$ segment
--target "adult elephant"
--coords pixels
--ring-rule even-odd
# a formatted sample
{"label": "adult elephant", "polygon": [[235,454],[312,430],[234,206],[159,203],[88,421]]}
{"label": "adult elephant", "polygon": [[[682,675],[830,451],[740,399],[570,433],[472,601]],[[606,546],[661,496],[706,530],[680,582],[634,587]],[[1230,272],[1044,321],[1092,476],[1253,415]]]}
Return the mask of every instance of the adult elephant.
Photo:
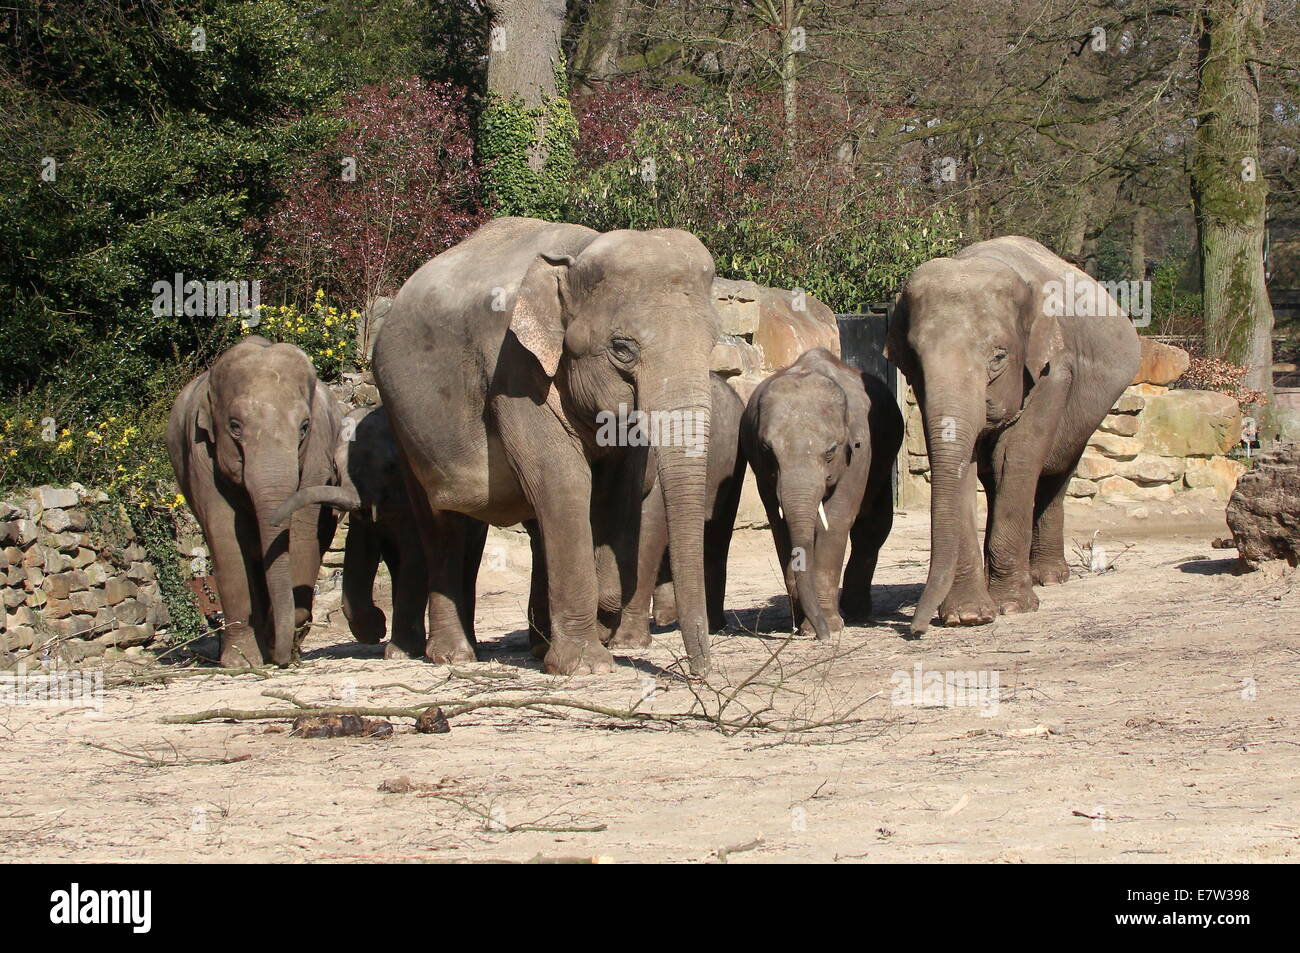
{"label": "adult elephant", "polygon": [[[547,566],[551,640],[543,661],[549,673],[611,671],[612,658],[600,639],[601,627],[612,630],[633,589],[641,501],[656,476],[663,487],[685,645],[694,671],[707,670],[708,650],[702,555],[709,409],[708,361],[719,331],[711,297],[713,258],[695,236],[675,230],[597,232],[580,226],[502,217],[418,269],[398,293],[375,345],[374,374],[408,472],[429,568],[428,658],[441,663],[474,659],[472,586],[483,544],[482,522],[501,526],[536,520]],[[632,412],[655,421],[675,420],[689,437],[656,445],[656,469],[647,473],[648,453]]]}
{"label": "adult elephant", "polygon": [[385,658],[422,657],[425,647],[425,612],[427,596],[427,574],[424,549],[416,524],[386,410],[382,406],[357,408],[344,417],[334,459],[341,485],[304,488],[284,503],[271,518],[282,525],[296,509],[322,503],[350,512],[342,574],[342,607],[351,632],[360,643],[379,644],[386,634],[388,618],[373,600],[374,581],[381,559],[388,568],[392,587],[392,627],[390,643],[385,650]]}
{"label": "adult elephant", "polygon": [[[752,466],[786,579],[795,627],[824,640],[844,629],[844,616],[859,622],[872,614],[871,585],[880,549],[893,526],[892,468],[902,442],[904,420],[885,382],[843,363],[825,348],[817,347],[804,353],[790,366],[765,379],[752,394],[741,422],[741,444]],[[846,569],[843,562],[850,539],[853,549]],[[839,597],[843,573],[843,600]]]}
{"label": "adult elephant", "polygon": [[267,660],[286,667],[295,655],[295,631],[310,622],[314,588],[323,554],[333,536],[336,520],[332,511],[314,505],[299,510],[288,527],[278,526],[271,516],[284,501],[302,487],[337,482],[332,456],[340,429],[340,415],[331,394],[317,379],[311,360],[299,348],[253,336],[224,351],[210,369],[185,386],[174,403],[166,431],[167,448],[179,484],[202,529],[210,553],[224,616],[220,659],[227,668],[257,665]]}
{"label": "adult elephant", "polygon": [[[946,624],[976,625],[991,622],[998,613],[1035,611],[1039,603],[1032,586],[1064,582],[1070,576],[1064,554],[1063,505],[1066,488],[1089,438],[1133,376],[1139,364],[1140,344],[1132,322],[1098,283],[1033,240],[1012,235],[971,245],[954,256],[926,261],[910,275],[893,314],[886,351],[915,389],[924,420],[931,468],[931,555],[928,579],[912,620],[912,633],[924,633],[937,611]],[[975,479],[985,487],[988,509],[983,553],[977,537]]]}

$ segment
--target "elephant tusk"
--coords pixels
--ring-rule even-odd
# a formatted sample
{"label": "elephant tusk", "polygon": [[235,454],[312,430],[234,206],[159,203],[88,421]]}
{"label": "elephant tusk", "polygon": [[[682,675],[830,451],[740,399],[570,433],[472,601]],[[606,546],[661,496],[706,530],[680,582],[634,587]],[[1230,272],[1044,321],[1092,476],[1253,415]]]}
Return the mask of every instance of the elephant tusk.
{"label": "elephant tusk", "polygon": [[824,502],[820,502],[818,508],[818,512],[823,530],[829,530],[826,514],[824,507]]}
{"label": "elephant tusk", "polygon": [[778,515],[780,519],[784,520],[784,516],[783,507],[778,503]]}

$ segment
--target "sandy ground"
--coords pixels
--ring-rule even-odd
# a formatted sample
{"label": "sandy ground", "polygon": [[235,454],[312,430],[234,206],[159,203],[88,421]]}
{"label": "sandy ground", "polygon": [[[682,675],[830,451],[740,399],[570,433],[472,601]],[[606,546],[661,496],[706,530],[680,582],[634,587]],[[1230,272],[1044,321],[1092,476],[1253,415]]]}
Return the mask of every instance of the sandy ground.
{"label": "sandy ground", "polygon": [[[0,859],[30,861],[425,861],[597,857],[621,861],[1279,861],[1300,859],[1300,585],[1279,571],[1232,575],[1232,551],[1210,549],[1209,540],[1226,534],[1220,516],[1171,526],[1110,520],[1097,541],[1119,557],[1113,570],[1040,591],[1042,610],[972,629],[935,628],[916,642],[901,638],[926,572],[927,516],[900,516],[877,577],[878,625],[849,629],[834,645],[787,637],[789,618],[768,533],[738,532],[733,549],[728,603],[741,628],[715,639],[716,670],[707,685],[691,685],[667,671],[681,647],[675,629],[660,633],[653,648],[622,659],[614,676],[546,677],[527,653],[522,622],[529,554],[523,537],[496,534],[480,581],[479,636],[487,662],[456,672],[418,662],[384,662],[377,648],[353,644],[337,611],[310,636],[302,666],[264,678],[209,675],[108,688],[102,711],[0,707]],[[315,705],[412,706],[429,699],[490,701],[549,695],[655,715],[639,723],[573,710],[478,709],[452,718],[450,734],[417,734],[405,718],[388,739],[293,737],[283,721],[164,724],[162,717],[216,708],[291,707],[271,691]],[[985,690],[913,697],[913,680],[966,678]],[[1099,514],[1073,514],[1069,535],[1085,541]],[[109,672],[109,685],[140,666],[122,665]]]}

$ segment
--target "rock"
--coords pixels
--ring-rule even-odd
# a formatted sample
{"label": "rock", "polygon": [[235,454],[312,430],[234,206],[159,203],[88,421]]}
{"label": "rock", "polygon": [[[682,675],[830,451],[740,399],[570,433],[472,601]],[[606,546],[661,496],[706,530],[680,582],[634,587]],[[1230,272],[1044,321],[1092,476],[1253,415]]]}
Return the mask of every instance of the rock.
{"label": "rock", "polygon": [[1088,448],[1083,454],[1075,471],[1075,476],[1084,480],[1098,480],[1115,474],[1117,466],[1116,462]]}
{"label": "rock", "polygon": [[373,384],[365,383],[357,385],[354,391],[354,402],[356,406],[374,406],[380,403],[380,396],[377,387]]}
{"label": "rock", "polygon": [[40,525],[51,532],[62,533],[73,525],[67,511],[59,509],[46,509],[40,518]]}
{"label": "rock", "polygon": [[1241,475],[1227,506],[1227,521],[1242,562],[1248,569],[1256,569],[1265,561],[1283,559],[1292,567],[1300,565],[1300,443],[1283,444],[1257,458],[1252,468]]}
{"label": "rock", "polygon": [[760,287],[755,282],[715,278],[712,286],[715,309],[721,320],[722,334],[752,338],[758,330],[760,307],[759,303]]}
{"label": "rock", "polygon": [[72,489],[62,489],[44,485],[34,489],[31,494],[42,510],[71,508],[77,506],[80,500],[76,491]]}
{"label": "rock", "polygon": [[1097,495],[1099,499],[1123,501],[1165,501],[1173,498],[1175,490],[1170,484],[1143,486],[1122,476],[1112,476],[1099,481],[1097,485]]}
{"label": "rock", "polygon": [[0,552],[0,557],[10,566],[18,566],[22,565],[24,556],[24,551],[16,546],[6,546]]}
{"label": "rock", "polygon": [[109,647],[102,643],[94,641],[76,641],[63,643],[59,647],[59,654],[69,662],[80,662],[88,659],[101,657]]}
{"label": "rock", "polygon": [[1164,456],[1180,457],[1222,455],[1240,442],[1242,416],[1238,403],[1227,395],[1211,391],[1179,390],[1149,398],[1143,413],[1139,416],[1140,426],[1137,435],[1149,452]]}
{"label": "rock", "polygon": [[1212,457],[1190,457],[1186,459],[1183,477],[1186,486],[1193,489],[1208,488],[1212,490],[1214,498],[1226,501],[1232,494],[1241,475],[1246,472],[1246,467],[1237,461],[1223,456]]}
{"label": "rock", "polygon": [[86,574],[88,585],[92,586],[101,586],[105,584],[109,578],[107,570],[102,562],[95,561],[85,566],[83,570]]}
{"label": "rock", "polygon": [[5,612],[4,629],[7,631],[19,626],[30,625],[35,625],[35,614],[29,607],[18,605],[11,611]]}
{"label": "rock", "polygon": [[145,605],[134,598],[124,600],[112,607],[119,624],[130,625],[138,625],[144,623],[147,618],[147,609]]}
{"label": "rock", "polygon": [[1157,396],[1167,393],[1170,389],[1165,385],[1158,385],[1145,383],[1131,385],[1126,392],[1137,396],[1144,397]]}
{"label": "rock", "polygon": [[29,649],[35,644],[37,636],[35,628],[31,626],[20,625],[5,629],[4,642],[10,651]]}
{"label": "rock", "polygon": [[14,588],[5,588],[0,599],[6,609],[12,609],[22,605],[26,599],[26,594],[22,589]]}
{"label": "rock", "polygon": [[43,586],[53,598],[66,599],[71,593],[87,589],[89,584],[85,572],[74,570],[46,575]]}
{"label": "rock", "polygon": [[1134,457],[1144,449],[1144,444],[1141,439],[1134,437],[1128,437],[1102,432],[1096,432],[1089,439],[1088,446],[1109,457],[1123,459]]}
{"label": "rock", "polygon": [[131,580],[121,577],[117,577],[108,580],[104,585],[105,601],[107,605],[114,606],[129,598],[135,597],[139,589]]}
{"label": "rock", "polygon": [[763,354],[763,369],[769,372],[789,366],[807,349],[824,346],[837,356],[840,354],[838,325],[831,309],[814,297],[804,292],[794,292],[770,288],[761,288],[759,300],[759,323],[752,340]]}
{"label": "rock", "polygon": [[1184,463],[1181,458],[1171,458],[1142,453],[1130,460],[1120,462],[1117,466],[1116,473],[1139,484],[1158,484],[1176,481],[1183,475]]}
{"label": "rock", "polygon": [[3,538],[5,543],[16,543],[20,546],[26,546],[35,541],[39,534],[39,528],[35,521],[28,519],[20,519],[9,523],[0,524],[3,528]]}
{"label": "rock", "polygon": [[756,347],[741,338],[732,336],[724,336],[714,347],[710,359],[710,370],[727,377],[761,373],[762,363],[762,354]]}
{"label": "rock", "polygon": [[146,623],[138,625],[119,625],[116,629],[96,640],[122,649],[146,645],[153,641],[155,636],[155,627],[151,624]]}
{"label": "rock", "polygon": [[126,575],[132,580],[139,582],[152,582],[156,577],[156,572],[151,564],[143,561],[131,562]]}
{"label": "rock", "polygon": [[1098,487],[1093,481],[1081,479],[1073,478],[1069,481],[1066,492],[1069,496],[1078,498],[1083,497],[1092,497],[1098,493]]}
{"label": "rock", "polygon": [[1145,408],[1145,398],[1136,394],[1126,392],[1119,399],[1112,409],[1112,413],[1119,414],[1136,414]]}
{"label": "rock", "polygon": [[1167,385],[1172,383],[1184,374],[1189,367],[1190,359],[1189,353],[1180,348],[1158,342],[1151,338],[1141,336],[1141,361],[1132,383],[1139,384]]}
{"label": "rock", "polygon": [[102,590],[92,590],[88,589],[72,593],[68,598],[75,612],[94,614],[104,606],[104,594]]}
{"label": "rock", "polygon": [[1137,433],[1139,426],[1138,418],[1133,415],[1122,414],[1118,415],[1110,415],[1103,419],[1099,429],[1105,432],[1130,437]]}

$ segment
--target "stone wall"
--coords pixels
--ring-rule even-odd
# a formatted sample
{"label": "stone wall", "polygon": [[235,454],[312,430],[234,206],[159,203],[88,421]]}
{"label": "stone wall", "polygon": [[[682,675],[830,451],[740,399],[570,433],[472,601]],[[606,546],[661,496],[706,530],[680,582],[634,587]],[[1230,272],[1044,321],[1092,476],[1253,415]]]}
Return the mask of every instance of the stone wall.
{"label": "stone wall", "polygon": [[0,595],[4,608],[3,632],[0,636],[0,668],[52,658],[74,662],[111,653],[138,651],[155,640],[169,619],[153,568],[121,505],[110,503],[106,495],[74,484],[69,489],[44,486],[0,502],[0,571]]}
{"label": "stone wall", "polygon": [[[1098,501],[1132,504],[1169,501],[1177,498],[1227,501],[1245,467],[1227,454],[1240,443],[1242,416],[1237,401],[1219,392],[1170,389],[1170,385],[1187,370],[1188,358],[1185,351],[1144,338],[1142,363],[1133,383],[1126,389],[1091,438],[1067,491],[1070,502],[1086,505]],[[906,435],[899,502],[905,507],[929,505],[929,467],[921,414],[910,387],[905,396]]]}

